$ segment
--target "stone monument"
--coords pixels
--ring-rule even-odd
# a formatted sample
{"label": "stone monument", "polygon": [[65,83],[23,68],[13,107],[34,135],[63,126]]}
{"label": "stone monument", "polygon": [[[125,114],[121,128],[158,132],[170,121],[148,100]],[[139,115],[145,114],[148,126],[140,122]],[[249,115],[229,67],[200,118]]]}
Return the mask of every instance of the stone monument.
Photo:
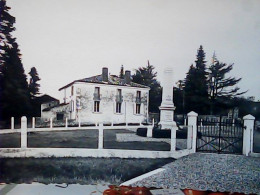
{"label": "stone monument", "polygon": [[175,126],[176,126],[176,122],[172,119],[174,119],[174,111],[175,109],[173,101],[173,87],[174,83],[173,78],[173,72],[172,68],[166,68],[164,71],[162,86],[162,102],[160,108],[159,106],[160,112],[160,120],[159,124],[161,125],[162,129],[170,129]]}

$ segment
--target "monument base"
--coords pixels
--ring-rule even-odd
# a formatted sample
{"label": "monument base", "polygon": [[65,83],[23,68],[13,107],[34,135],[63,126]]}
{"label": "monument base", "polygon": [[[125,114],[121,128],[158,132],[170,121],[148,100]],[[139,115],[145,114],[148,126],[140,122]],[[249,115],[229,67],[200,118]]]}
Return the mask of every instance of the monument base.
{"label": "monument base", "polygon": [[177,125],[175,121],[168,122],[164,121],[160,121],[159,124],[160,126],[161,124],[161,128],[162,130],[165,129],[169,129],[169,130],[173,128],[173,127],[177,127]]}
{"label": "monument base", "polygon": [[169,105],[163,105],[159,107],[160,111],[160,120],[159,125],[161,125],[161,129],[171,129],[175,126],[176,128],[176,123],[173,119],[174,115],[174,112],[175,108],[173,104]]}

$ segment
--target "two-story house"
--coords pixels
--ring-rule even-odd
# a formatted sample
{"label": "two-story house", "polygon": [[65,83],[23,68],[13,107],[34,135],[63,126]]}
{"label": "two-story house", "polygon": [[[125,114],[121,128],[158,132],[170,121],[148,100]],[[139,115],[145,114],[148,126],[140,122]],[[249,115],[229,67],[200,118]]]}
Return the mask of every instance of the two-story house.
{"label": "two-story house", "polygon": [[146,122],[148,118],[149,92],[150,88],[146,86],[131,82],[131,71],[125,71],[125,75],[123,79],[117,76],[108,74],[108,68],[102,68],[102,74],[84,79],[76,80],[59,89],[64,94],[63,103],[57,106],[54,106],[50,108],[46,108],[42,110],[42,118],[49,118],[51,117],[58,120],[61,120],[65,118],[79,120],[83,122],[88,122],[92,123],[99,122],[127,123]]}

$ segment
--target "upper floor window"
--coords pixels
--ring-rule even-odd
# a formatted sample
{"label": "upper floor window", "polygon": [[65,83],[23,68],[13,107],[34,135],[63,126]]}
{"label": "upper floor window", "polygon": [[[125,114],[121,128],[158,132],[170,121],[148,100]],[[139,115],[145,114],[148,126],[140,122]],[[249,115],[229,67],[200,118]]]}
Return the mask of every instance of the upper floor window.
{"label": "upper floor window", "polygon": [[136,103],[139,104],[141,103],[141,91],[137,91],[136,96]]}
{"label": "upper floor window", "polygon": [[122,93],[122,89],[117,89],[116,98],[116,102],[121,103],[122,103],[123,99]]}
{"label": "upper floor window", "polygon": [[100,95],[100,87],[95,87],[95,93],[99,95]]}
{"label": "upper floor window", "polygon": [[95,87],[94,96],[94,100],[99,101],[100,99],[100,87]]}
{"label": "upper floor window", "polygon": [[122,96],[122,90],[121,89],[117,89],[117,94],[118,96]]}
{"label": "upper floor window", "polygon": [[137,91],[137,98],[141,98],[141,91]]}

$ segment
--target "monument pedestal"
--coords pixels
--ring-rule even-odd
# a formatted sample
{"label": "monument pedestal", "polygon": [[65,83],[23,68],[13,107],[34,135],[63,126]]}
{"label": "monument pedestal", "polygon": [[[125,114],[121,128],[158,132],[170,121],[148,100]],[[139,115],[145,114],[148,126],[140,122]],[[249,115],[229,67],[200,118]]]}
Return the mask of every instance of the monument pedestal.
{"label": "monument pedestal", "polygon": [[164,72],[164,79],[162,83],[162,102],[160,108],[159,106],[160,112],[160,120],[159,125],[161,125],[161,128],[164,129],[172,129],[175,125],[176,127],[176,122],[172,119],[174,119],[174,112],[175,108],[173,102],[173,84],[174,86],[173,77],[173,72],[171,68],[167,68]]}
{"label": "monument pedestal", "polygon": [[160,111],[160,120],[159,125],[161,125],[161,128],[164,129],[172,129],[173,126],[176,126],[176,122],[174,121],[173,120],[175,107],[173,105],[171,106],[161,106],[159,107]]}

